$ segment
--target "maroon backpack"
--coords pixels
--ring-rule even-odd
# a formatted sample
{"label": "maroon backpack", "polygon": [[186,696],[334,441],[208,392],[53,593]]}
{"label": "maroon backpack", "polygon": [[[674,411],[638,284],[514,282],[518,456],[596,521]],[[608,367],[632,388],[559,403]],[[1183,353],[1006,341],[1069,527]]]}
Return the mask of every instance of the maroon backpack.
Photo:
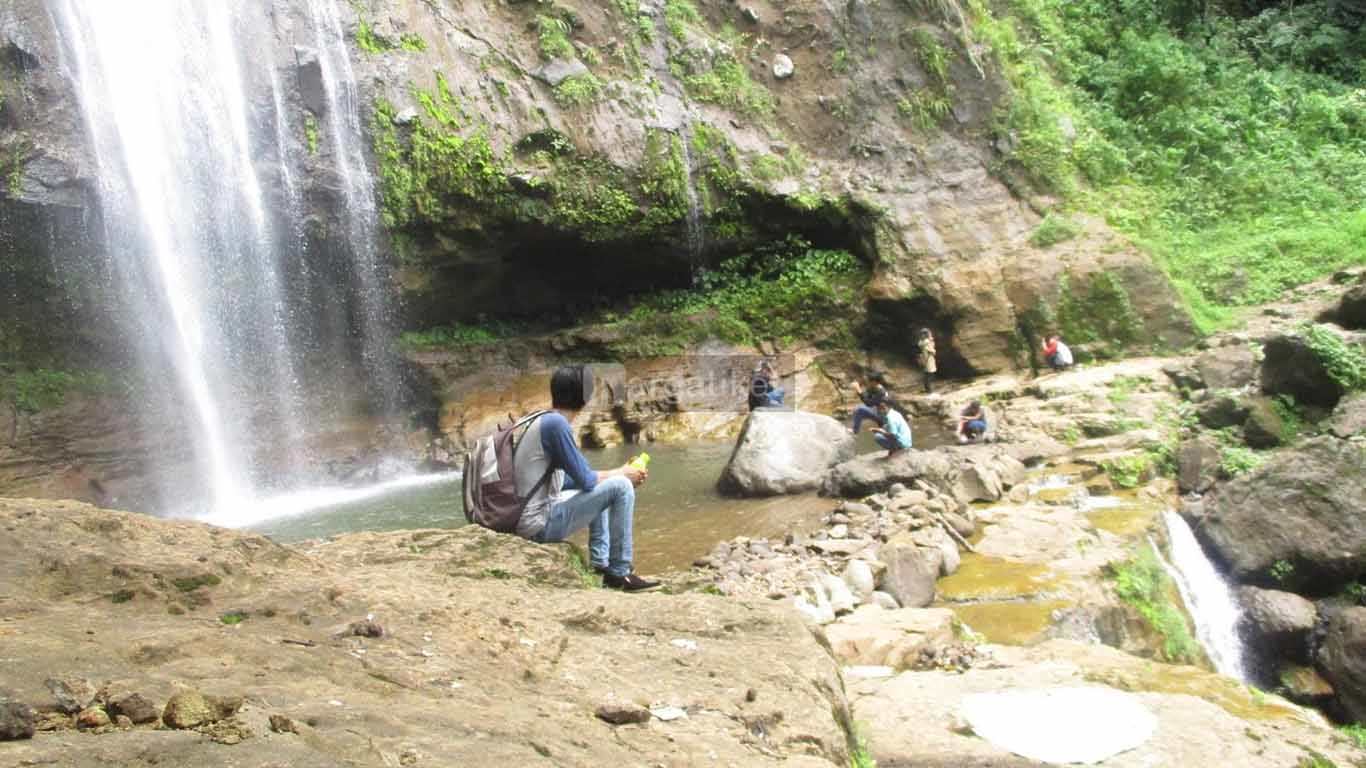
{"label": "maroon backpack", "polygon": [[494,434],[478,439],[471,450],[465,454],[463,474],[463,498],[465,515],[468,521],[501,533],[514,533],[528,502],[550,478],[553,469],[549,468],[526,497],[518,497],[516,490],[515,457],[517,448],[535,420],[549,411],[540,410],[498,427]]}

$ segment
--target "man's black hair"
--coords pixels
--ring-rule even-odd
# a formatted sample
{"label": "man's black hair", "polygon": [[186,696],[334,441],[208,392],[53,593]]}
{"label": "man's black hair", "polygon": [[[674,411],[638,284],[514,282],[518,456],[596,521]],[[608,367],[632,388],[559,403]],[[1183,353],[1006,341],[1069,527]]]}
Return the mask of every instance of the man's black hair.
{"label": "man's black hair", "polygon": [[593,378],[591,369],[583,365],[574,365],[559,367],[551,376],[550,385],[553,409],[581,410],[591,398],[593,390]]}
{"label": "man's black hair", "polygon": [[869,381],[884,385],[885,386],[887,382],[884,373],[880,371],[873,371],[868,374]]}

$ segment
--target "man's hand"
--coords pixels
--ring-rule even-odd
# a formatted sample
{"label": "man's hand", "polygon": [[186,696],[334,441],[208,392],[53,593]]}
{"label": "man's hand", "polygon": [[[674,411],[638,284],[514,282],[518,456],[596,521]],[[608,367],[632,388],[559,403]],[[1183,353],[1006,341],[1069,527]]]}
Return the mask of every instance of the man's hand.
{"label": "man's hand", "polygon": [[618,471],[624,476],[628,478],[635,487],[639,487],[645,481],[648,476],[648,470],[642,469],[628,465],[623,465]]}

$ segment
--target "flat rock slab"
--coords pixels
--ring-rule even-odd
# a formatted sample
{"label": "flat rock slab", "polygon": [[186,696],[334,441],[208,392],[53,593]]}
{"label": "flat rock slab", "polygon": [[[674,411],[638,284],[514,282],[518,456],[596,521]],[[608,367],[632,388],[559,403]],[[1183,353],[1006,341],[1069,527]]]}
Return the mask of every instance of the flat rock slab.
{"label": "flat rock slab", "polygon": [[1078,763],[1090,765],[1141,746],[1153,735],[1157,719],[1134,695],[1103,686],[1018,689],[970,695],[964,700],[961,710],[964,718],[976,734],[994,745],[1026,758],[1048,763]]}
{"label": "flat rock slab", "polygon": [[[1094,764],[1119,768],[1151,768],[1155,766],[1238,766],[1242,768],[1280,768],[1297,765],[1314,751],[1341,765],[1352,765],[1356,754],[1319,715],[1270,695],[1255,699],[1241,683],[1197,668],[1156,663],[1104,646],[1056,640],[1028,648],[983,646],[987,658],[963,673],[938,671],[904,672],[892,678],[847,680],[855,721],[859,723],[871,756],[879,765],[952,767],[969,766],[1039,766],[1039,760],[1023,757],[964,728],[965,704],[975,696],[1019,690],[1105,686],[1125,690],[1157,721],[1150,739]],[[1067,718],[1056,726],[1077,729],[1089,727],[1081,718]]]}

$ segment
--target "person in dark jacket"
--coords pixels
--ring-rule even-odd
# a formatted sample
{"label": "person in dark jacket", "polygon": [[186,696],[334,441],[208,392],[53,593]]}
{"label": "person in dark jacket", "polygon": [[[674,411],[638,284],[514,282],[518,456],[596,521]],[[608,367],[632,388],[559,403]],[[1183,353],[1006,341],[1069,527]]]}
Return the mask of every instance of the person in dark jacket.
{"label": "person in dark jacket", "polygon": [[750,411],[764,407],[782,407],[786,390],[773,384],[774,373],[771,365],[766,359],[759,363],[752,376],[748,398],[748,403]]}
{"label": "person in dark jacket", "polygon": [[853,410],[852,428],[853,434],[858,434],[864,421],[870,419],[881,426],[882,420],[877,411],[877,406],[884,401],[891,402],[891,397],[886,386],[885,377],[879,372],[874,372],[868,375],[869,385],[865,389],[859,381],[853,381],[853,388],[863,402]]}

